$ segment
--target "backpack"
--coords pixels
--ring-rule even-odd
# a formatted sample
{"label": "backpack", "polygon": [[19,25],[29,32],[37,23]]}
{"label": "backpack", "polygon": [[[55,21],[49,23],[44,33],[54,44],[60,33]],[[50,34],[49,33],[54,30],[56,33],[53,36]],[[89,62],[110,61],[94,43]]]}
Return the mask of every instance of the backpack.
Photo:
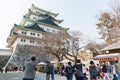
{"label": "backpack", "polygon": [[68,73],[73,73],[73,68],[74,67],[70,66],[68,68]]}
{"label": "backpack", "polygon": [[73,73],[73,69],[75,69],[71,66],[67,66],[65,69],[65,76],[68,76]]}
{"label": "backpack", "polygon": [[53,74],[54,72],[54,66],[50,65],[49,71],[50,69],[50,74]]}
{"label": "backpack", "polygon": [[50,65],[48,65],[50,64],[46,65],[45,73],[46,71],[46,73],[50,73]]}

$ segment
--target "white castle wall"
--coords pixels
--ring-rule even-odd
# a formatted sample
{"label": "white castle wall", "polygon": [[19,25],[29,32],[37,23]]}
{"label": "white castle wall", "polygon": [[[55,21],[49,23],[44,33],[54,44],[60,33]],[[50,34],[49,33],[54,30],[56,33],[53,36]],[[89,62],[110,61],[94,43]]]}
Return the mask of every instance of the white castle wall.
{"label": "white castle wall", "polygon": [[12,53],[13,52],[9,49],[0,49],[0,56],[10,56]]}

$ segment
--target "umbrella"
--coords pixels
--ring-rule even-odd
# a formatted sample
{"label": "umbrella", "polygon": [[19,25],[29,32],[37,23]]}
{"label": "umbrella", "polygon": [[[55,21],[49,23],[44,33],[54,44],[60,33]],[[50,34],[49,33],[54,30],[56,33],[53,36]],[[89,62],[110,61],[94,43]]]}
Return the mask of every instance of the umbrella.
{"label": "umbrella", "polygon": [[50,61],[50,63],[54,63],[53,64],[57,63],[57,61]]}
{"label": "umbrella", "polygon": [[45,65],[47,64],[43,62],[39,62],[41,63],[38,63],[38,65]]}
{"label": "umbrella", "polygon": [[68,63],[70,61],[66,59],[67,60],[63,60],[58,63]]}

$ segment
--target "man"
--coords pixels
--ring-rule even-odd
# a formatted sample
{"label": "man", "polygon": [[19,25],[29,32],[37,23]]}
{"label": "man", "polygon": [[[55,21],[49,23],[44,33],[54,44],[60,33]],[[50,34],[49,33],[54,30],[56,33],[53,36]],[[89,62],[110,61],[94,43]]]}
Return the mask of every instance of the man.
{"label": "man", "polygon": [[74,64],[75,72],[74,73],[76,80],[84,80],[83,68],[83,64],[82,64],[80,59],[79,58],[76,62],[75,66]]}
{"label": "man", "polygon": [[46,80],[50,80],[50,68],[51,66],[49,61],[48,60],[45,71],[46,73]]}
{"label": "man", "polygon": [[34,80],[35,76],[35,71],[36,73],[35,69],[36,71],[36,64],[37,66],[36,59],[34,56],[30,58],[32,59],[30,60],[25,61],[25,65],[24,76],[23,80]]}
{"label": "man", "polygon": [[67,79],[68,80],[73,80],[73,76],[74,68],[71,63],[72,62],[68,62],[68,66],[66,66],[65,71],[65,75]]}
{"label": "man", "polygon": [[51,63],[50,72],[51,76],[51,80],[54,80],[54,65],[55,64]]}
{"label": "man", "polygon": [[[93,61],[90,61],[89,71],[90,75],[90,80],[97,80],[97,68],[94,63]],[[108,78],[108,80],[109,80],[109,79]]]}

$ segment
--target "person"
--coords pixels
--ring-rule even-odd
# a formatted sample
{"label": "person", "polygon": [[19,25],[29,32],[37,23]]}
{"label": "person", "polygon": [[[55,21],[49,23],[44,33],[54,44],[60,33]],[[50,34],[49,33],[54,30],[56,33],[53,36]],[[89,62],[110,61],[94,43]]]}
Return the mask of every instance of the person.
{"label": "person", "polygon": [[87,66],[86,68],[85,64],[83,64],[83,73],[86,74],[87,72]]}
{"label": "person", "polygon": [[110,63],[109,65],[108,63],[107,69],[107,73],[110,73],[111,75],[112,71],[113,67],[112,68],[112,63]]}
{"label": "person", "polygon": [[82,63],[81,62],[79,58],[76,62],[75,66],[74,64],[75,72],[74,73],[76,80],[84,80],[83,67]]}
{"label": "person", "polygon": [[86,77],[87,72],[87,68],[85,64],[83,64],[83,68],[84,80],[87,80],[87,75]]}
{"label": "person", "polygon": [[64,76],[64,72],[65,68],[64,64],[61,64],[61,76]]}
{"label": "person", "polygon": [[88,80],[88,79],[85,72],[84,74],[84,80]]}
{"label": "person", "polygon": [[46,80],[50,80],[50,62],[48,61],[45,69],[46,75]]}
{"label": "person", "polygon": [[50,68],[51,80],[54,80],[54,63],[51,63]]}
{"label": "person", "polygon": [[99,64],[97,64],[97,75],[99,80],[101,76],[100,75],[101,69]]}
{"label": "person", "polygon": [[3,72],[3,70],[1,66],[0,65],[0,70],[2,74]]}
{"label": "person", "polygon": [[68,66],[66,66],[65,71],[65,75],[67,79],[68,80],[73,80],[73,76],[74,68],[71,63],[72,62],[68,62]]}
{"label": "person", "polygon": [[50,80],[50,75],[51,77],[51,79],[54,80],[54,65],[52,64],[48,61],[46,67],[45,71],[46,73],[46,80]]}
{"label": "person", "polygon": [[25,61],[24,65],[25,63],[25,67],[23,80],[34,80],[35,76],[36,68],[37,63],[36,62],[36,57],[34,56],[30,58],[32,59],[30,60]]}
{"label": "person", "polygon": [[107,73],[107,68],[106,64],[103,64],[102,68],[102,72]]}
{"label": "person", "polygon": [[90,61],[89,71],[90,75],[90,80],[97,80],[97,69],[93,61]]}

